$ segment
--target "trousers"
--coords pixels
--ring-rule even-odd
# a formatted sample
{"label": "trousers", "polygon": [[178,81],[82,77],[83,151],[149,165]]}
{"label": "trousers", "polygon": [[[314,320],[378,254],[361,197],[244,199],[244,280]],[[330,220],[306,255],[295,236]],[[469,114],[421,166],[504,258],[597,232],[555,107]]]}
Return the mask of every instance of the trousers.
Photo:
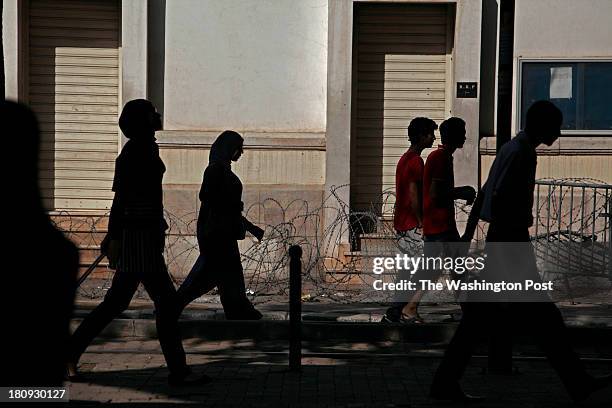
{"label": "trousers", "polygon": [[140,283],[142,283],[154,304],[156,313],[156,324],[158,337],[169,371],[180,375],[187,370],[186,359],[178,326],[177,311],[179,303],[176,290],[168,273],[157,237],[151,231],[144,230],[140,231],[129,231],[123,234],[122,254],[110,288],[104,299],[83,321],[71,337],[70,346],[70,359],[76,363],[89,344],[112,320],[120,315],[128,306]]}
{"label": "trousers", "polygon": [[233,240],[205,244],[201,246],[201,252],[187,277],[179,288],[177,293],[181,310],[194,300],[213,289],[217,287],[227,320],[240,319],[254,311],[254,307],[247,297],[240,254],[237,241]]}
{"label": "trousers", "polygon": [[[434,378],[434,386],[459,382],[472,355],[475,343],[500,336],[499,331],[503,332],[503,337],[509,339],[517,333],[526,333],[536,341],[568,390],[578,390],[589,379],[579,358],[570,345],[568,331],[560,311],[553,302],[514,302],[510,303],[494,302],[467,302],[462,305],[463,316],[438,368]],[[518,231],[491,224],[487,236],[487,242],[526,242],[529,238],[528,230]],[[502,355],[507,355],[508,344],[501,343]]]}
{"label": "trousers", "polygon": [[[534,338],[546,355],[552,366],[557,372],[567,389],[578,389],[585,383],[587,375],[579,358],[568,342],[569,334],[559,310],[554,303],[513,303],[509,304],[487,303],[464,303],[463,308],[463,317],[446,351],[443,359],[434,377],[434,384],[445,384],[458,382],[465,370],[473,353],[473,348],[476,343],[491,336],[490,328],[500,319],[508,319],[504,322],[512,328],[512,335],[521,332],[528,333]],[[500,309],[503,305],[504,310]]]}

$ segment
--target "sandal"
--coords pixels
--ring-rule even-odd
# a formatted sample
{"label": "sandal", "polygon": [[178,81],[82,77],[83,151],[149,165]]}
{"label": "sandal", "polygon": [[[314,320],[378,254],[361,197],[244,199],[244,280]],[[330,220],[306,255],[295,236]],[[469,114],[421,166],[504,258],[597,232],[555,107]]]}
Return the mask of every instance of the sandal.
{"label": "sandal", "polygon": [[420,324],[425,323],[424,319],[419,315],[418,314],[413,316],[407,315],[403,313],[402,313],[400,317],[399,322],[403,324]]}

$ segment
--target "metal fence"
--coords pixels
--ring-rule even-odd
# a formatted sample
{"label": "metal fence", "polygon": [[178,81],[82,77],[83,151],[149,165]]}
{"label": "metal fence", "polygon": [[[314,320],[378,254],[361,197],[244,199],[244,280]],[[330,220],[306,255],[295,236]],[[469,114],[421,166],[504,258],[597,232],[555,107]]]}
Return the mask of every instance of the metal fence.
{"label": "metal fence", "polygon": [[612,202],[612,185],[595,182],[588,182],[572,180],[537,180],[535,191],[535,218],[532,230],[532,239],[542,273],[551,275],[562,274],[566,277],[576,276],[595,277],[608,277],[612,280],[612,232],[611,228]]}

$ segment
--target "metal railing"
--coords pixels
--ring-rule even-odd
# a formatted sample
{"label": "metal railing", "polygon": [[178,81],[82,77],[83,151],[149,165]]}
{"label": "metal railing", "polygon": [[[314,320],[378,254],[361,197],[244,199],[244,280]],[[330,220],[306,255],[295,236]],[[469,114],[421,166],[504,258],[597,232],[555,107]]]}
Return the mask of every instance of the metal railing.
{"label": "metal railing", "polygon": [[534,209],[535,216],[532,237],[542,273],[563,274],[567,276],[612,277],[612,232],[611,228],[612,200],[612,185],[600,183],[589,183],[560,180],[536,180]]}

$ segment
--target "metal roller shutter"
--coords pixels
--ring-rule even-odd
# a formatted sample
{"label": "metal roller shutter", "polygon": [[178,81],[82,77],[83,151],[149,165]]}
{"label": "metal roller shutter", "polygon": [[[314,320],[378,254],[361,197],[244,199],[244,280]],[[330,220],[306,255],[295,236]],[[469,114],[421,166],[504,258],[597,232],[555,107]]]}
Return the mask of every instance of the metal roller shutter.
{"label": "metal roller shutter", "polygon": [[59,0],[55,1],[31,0],[29,10],[29,103],[40,121],[41,133],[40,175],[42,192],[45,205],[50,210],[97,210],[110,208],[112,197],[111,189],[115,160],[119,146],[117,121],[119,104],[119,32],[120,10],[118,0]]}
{"label": "metal roller shutter", "polygon": [[395,191],[395,169],[398,161],[409,145],[407,137],[407,126],[413,117],[426,116],[439,123],[449,114],[449,101],[448,82],[452,36],[450,32],[447,5],[387,4],[383,5],[367,4],[358,6],[356,13],[355,30],[353,108],[353,134],[351,200],[353,210],[374,210],[387,214],[391,213],[394,203],[393,199],[381,204],[381,198],[385,190]]}

